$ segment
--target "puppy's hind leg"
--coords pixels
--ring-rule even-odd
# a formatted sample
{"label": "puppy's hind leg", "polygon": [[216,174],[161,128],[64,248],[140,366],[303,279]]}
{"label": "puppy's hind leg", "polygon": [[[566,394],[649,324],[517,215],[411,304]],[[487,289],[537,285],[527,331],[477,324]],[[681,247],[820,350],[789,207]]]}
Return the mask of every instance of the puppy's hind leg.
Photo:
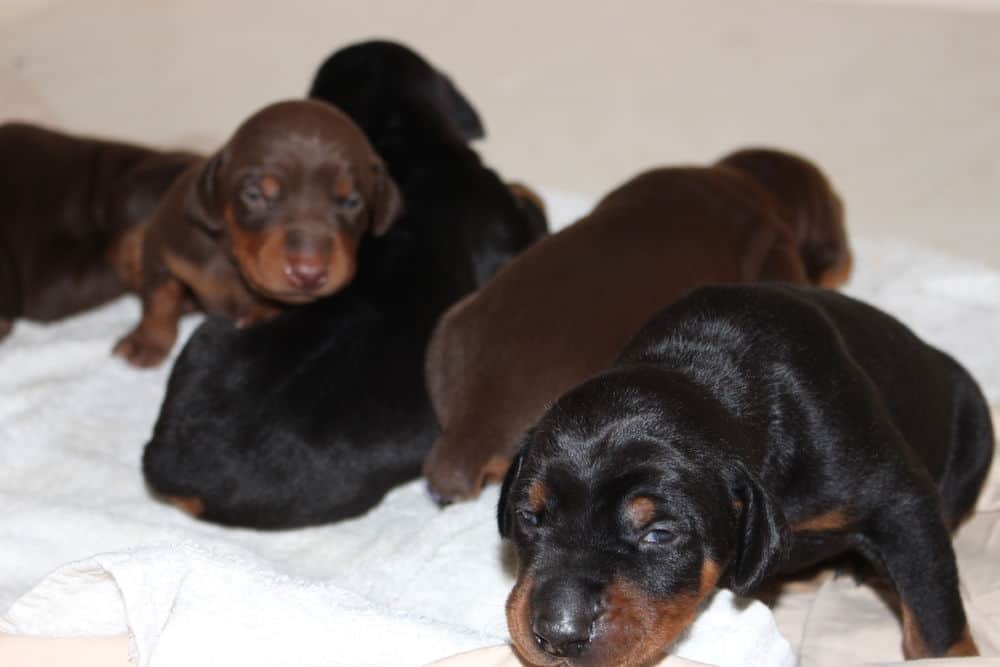
{"label": "puppy's hind leg", "polygon": [[899,596],[901,603],[904,656],[908,658],[978,656],[978,649],[971,636],[959,591],[959,582],[955,556],[947,529],[941,517],[938,501],[930,480],[921,480],[919,487],[886,502],[878,514],[867,522],[869,527],[864,533],[866,541],[864,551],[884,568]]}

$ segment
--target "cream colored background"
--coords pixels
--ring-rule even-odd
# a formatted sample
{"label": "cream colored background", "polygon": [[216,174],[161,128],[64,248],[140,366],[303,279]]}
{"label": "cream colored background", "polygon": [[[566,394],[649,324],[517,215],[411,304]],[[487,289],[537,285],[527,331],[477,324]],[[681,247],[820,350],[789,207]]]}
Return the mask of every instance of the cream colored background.
{"label": "cream colored background", "polygon": [[655,164],[710,160],[739,145],[764,143],[796,149],[820,161],[845,197],[854,234],[907,239],[1000,265],[1000,3],[995,0],[844,2],[717,0],[594,2],[575,0],[511,0],[490,3],[471,0],[278,0],[0,0],[0,119],[21,117],[68,128],[152,143],[210,148],[220,143],[242,118],[270,100],[303,94],[318,62],[337,46],[376,35],[403,39],[449,72],[482,113],[490,136],[480,150],[506,177],[597,195],[639,170]]}

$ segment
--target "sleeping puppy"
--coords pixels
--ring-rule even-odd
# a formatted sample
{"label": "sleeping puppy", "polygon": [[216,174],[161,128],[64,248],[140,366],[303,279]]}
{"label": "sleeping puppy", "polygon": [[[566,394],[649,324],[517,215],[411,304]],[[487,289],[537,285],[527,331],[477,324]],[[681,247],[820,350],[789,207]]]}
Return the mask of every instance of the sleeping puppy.
{"label": "sleeping puppy", "polygon": [[710,167],[663,168],[643,173],[606,196],[588,216],[538,244],[511,263],[489,285],[450,309],[441,319],[428,349],[426,372],[432,403],[443,430],[423,466],[430,492],[443,503],[475,497],[485,482],[501,480],[523,432],[559,394],[609,365],[636,330],[655,312],[695,285],[770,280],[805,283],[813,273],[816,281],[828,281],[831,272],[842,274],[850,261],[839,201],[822,173],[808,161],[784,152],[758,149],[735,154]]}
{"label": "sleeping puppy", "polygon": [[949,356],[923,343],[902,324],[872,307],[833,292],[793,286],[721,286],[698,289],[655,316],[635,337],[612,368],[563,395],[530,431],[503,484],[498,512],[500,532],[515,543],[520,558],[519,577],[507,603],[508,626],[519,653],[534,665],[644,665],[657,660],[697,614],[700,605],[718,584],[747,595],[772,574],[794,571],[852,551],[866,559],[899,593],[906,658],[977,655],[959,596],[957,570],[949,534],[974,505],[992,458],[994,443],[988,407],[974,379]]}
{"label": "sleeping puppy", "polygon": [[158,421],[143,457],[143,470],[150,489],[188,511],[215,522],[265,528],[283,528],[331,521],[360,514],[377,503],[389,488],[419,475],[421,463],[437,431],[422,375],[424,352],[432,328],[443,309],[487,280],[498,267],[545,232],[545,219],[526,193],[517,198],[467,145],[467,138],[482,134],[474,111],[447,79],[409,49],[389,42],[367,42],[335,52],[319,70],[312,91],[345,111],[365,129],[406,199],[406,212],[389,232],[362,243],[356,278],[348,287],[325,299],[290,310],[256,327],[235,330],[225,319],[209,319],[193,334],[174,367]]}
{"label": "sleeping puppy", "polygon": [[163,152],[128,144],[73,136],[22,123],[0,124],[0,198],[4,203],[4,213],[0,222],[0,339],[4,338],[19,317],[48,322],[100,305],[134,288],[138,270],[132,230],[151,213],[175,178],[198,158],[191,153]]}
{"label": "sleeping puppy", "polygon": [[305,303],[336,292],[351,281],[357,269],[357,250],[365,233],[384,235],[399,214],[401,202],[395,185],[357,124],[330,105],[305,100],[276,103],[254,114],[240,126],[227,144],[210,158],[192,166],[178,178],[145,228],[142,249],[141,295],[143,306],[142,320],[113,350],[135,366],[154,366],[167,356],[176,338],[178,320],[189,300],[210,313],[225,315],[242,327],[275,316],[284,304]]}

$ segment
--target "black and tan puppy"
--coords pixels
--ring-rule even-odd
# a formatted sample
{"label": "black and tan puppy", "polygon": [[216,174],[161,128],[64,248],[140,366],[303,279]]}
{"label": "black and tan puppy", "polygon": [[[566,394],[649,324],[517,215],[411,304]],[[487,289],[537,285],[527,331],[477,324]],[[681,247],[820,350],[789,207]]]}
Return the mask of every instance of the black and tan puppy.
{"label": "black and tan puppy", "polygon": [[901,604],[905,657],[977,655],[958,592],[958,576],[949,533],[972,508],[992,458],[994,441],[988,408],[974,379],[949,356],[925,344],[895,319],[867,305],[833,292],[790,286],[700,288],[661,312],[637,334],[613,367],[562,396],[530,431],[504,482],[498,512],[501,533],[515,542],[520,558],[519,576],[508,602],[509,629],[520,654],[535,664],[643,665],[657,659],[697,615],[700,603],[718,584],[746,595],[771,574],[788,572],[853,551],[867,560],[896,588]]}
{"label": "black and tan puppy", "polygon": [[136,242],[129,233],[153,211],[175,178],[199,157],[189,153],[157,151],[134,145],[74,136],[23,123],[0,124],[0,196],[5,210],[0,218],[0,339],[7,335],[17,317],[49,322],[102,304],[134,288],[138,270],[132,261],[136,254],[128,248]]}
{"label": "black and tan puppy", "polygon": [[383,237],[363,240],[355,280],[334,296],[290,310],[256,327],[235,330],[226,320],[210,319],[197,330],[175,365],[162,409],[142,464],[150,488],[205,519],[230,524],[277,528],[331,521],[359,514],[376,504],[390,487],[416,476],[437,429],[423,382],[423,356],[432,327],[444,308],[485,282],[498,267],[545,232],[544,218],[526,202],[520,202],[467,145],[466,138],[481,134],[475,112],[443,76],[406,47],[386,42],[367,42],[334,53],[318,72],[312,93],[337,105],[364,127],[407,201],[404,215]]}
{"label": "black and tan puppy", "polygon": [[588,216],[547,238],[517,258],[488,285],[444,313],[429,345],[426,365],[430,396],[443,430],[423,467],[431,493],[444,502],[477,496],[484,482],[501,480],[523,432],[563,392],[611,364],[628,340],[651,315],[690,289],[699,285],[772,280],[833,286],[846,277],[850,257],[840,202],[825,176],[808,160],[780,150],[754,149],[733,154],[713,165],[653,169],[632,179],[605,196]]}
{"label": "black and tan puppy", "polygon": [[143,314],[141,322],[115,346],[115,353],[137,366],[155,366],[165,358],[176,339],[178,321],[188,300],[210,313],[227,315],[241,326],[260,322],[276,315],[282,305],[308,302],[335,292],[350,282],[356,272],[358,247],[364,234],[384,235],[402,208],[397,188],[359,127],[331,105],[298,99],[270,105],[246,120],[220,152],[190,168],[177,179],[144,229],[141,287]]}

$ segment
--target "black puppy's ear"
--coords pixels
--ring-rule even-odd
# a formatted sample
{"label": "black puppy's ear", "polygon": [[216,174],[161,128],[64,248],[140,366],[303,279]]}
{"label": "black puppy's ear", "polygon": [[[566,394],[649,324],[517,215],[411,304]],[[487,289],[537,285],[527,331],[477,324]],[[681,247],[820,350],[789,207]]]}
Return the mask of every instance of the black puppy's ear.
{"label": "black puppy's ear", "polygon": [[218,173],[222,158],[222,151],[211,157],[198,169],[188,190],[184,209],[193,217],[207,230],[212,233],[218,233],[223,227],[223,214],[218,183]]}
{"label": "black puppy's ear", "polygon": [[501,488],[497,509],[497,516],[499,532],[502,538],[509,539],[513,520],[513,508],[509,506],[509,495],[511,487],[517,478],[520,472],[523,460],[524,452],[523,445],[512,461],[505,475]]}
{"label": "black puppy's ear", "polygon": [[739,464],[735,479],[732,484],[731,494],[738,516],[739,540],[734,561],[730,565],[730,588],[739,595],[747,595],[760,585],[777,567],[783,556],[788,542],[786,522],[783,513],[756,477]]}
{"label": "black puppy's ear", "polygon": [[467,99],[461,94],[448,77],[438,72],[439,93],[444,103],[448,116],[466,142],[485,138],[485,130],[478,114]]}
{"label": "black puppy's ear", "polygon": [[398,188],[385,167],[381,162],[375,162],[372,167],[375,175],[374,197],[371,206],[371,227],[373,235],[377,237],[385,234],[402,213],[403,207],[403,200]]}

